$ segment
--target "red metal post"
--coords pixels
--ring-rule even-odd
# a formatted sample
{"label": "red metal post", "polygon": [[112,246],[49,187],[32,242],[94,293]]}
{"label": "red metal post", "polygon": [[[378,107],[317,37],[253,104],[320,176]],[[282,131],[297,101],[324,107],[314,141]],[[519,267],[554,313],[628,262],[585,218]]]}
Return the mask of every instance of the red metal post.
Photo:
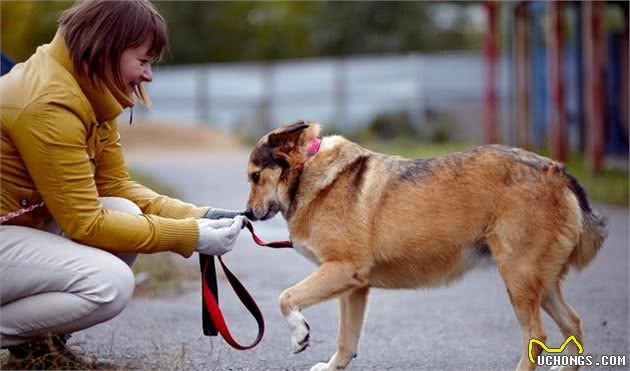
{"label": "red metal post", "polygon": [[494,1],[486,1],[484,4],[486,9],[487,21],[486,35],[484,41],[485,77],[485,107],[484,111],[485,115],[484,126],[484,139],[486,143],[496,143],[498,139],[497,122],[497,98],[496,81],[497,59],[498,50],[497,41],[497,22],[498,4]]}
{"label": "red metal post", "polygon": [[557,161],[565,162],[567,158],[567,134],[564,99],[564,91],[563,54],[563,24],[562,19],[563,3],[560,1],[554,1],[549,3],[550,11],[551,29],[549,51],[548,55],[549,77],[549,86],[551,94],[550,111],[550,142],[552,155]]}
{"label": "red metal post", "polygon": [[605,2],[586,1],[582,3],[584,31],[584,57],[586,121],[585,135],[588,165],[592,171],[599,171],[603,168],[604,124],[603,55],[603,43],[604,39],[603,30],[603,13]]}

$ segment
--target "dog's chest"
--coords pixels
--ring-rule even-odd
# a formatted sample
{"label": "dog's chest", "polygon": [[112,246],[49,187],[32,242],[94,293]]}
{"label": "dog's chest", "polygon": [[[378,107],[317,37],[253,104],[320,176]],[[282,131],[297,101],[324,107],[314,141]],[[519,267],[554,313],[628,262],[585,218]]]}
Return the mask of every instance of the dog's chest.
{"label": "dog's chest", "polygon": [[308,246],[308,245],[300,242],[292,241],[293,242],[293,246],[296,252],[297,252],[306,258],[310,261],[317,265],[321,265],[318,259],[312,251]]}

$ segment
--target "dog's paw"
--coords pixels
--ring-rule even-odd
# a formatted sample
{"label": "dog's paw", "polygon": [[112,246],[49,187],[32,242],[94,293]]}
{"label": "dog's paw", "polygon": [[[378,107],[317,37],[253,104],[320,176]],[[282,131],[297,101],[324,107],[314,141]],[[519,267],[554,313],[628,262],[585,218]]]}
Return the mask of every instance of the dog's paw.
{"label": "dog's paw", "polygon": [[309,345],[310,332],[310,328],[308,324],[301,313],[297,311],[292,311],[287,318],[290,327],[292,331],[291,340],[291,344],[293,353],[297,353],[301,352],[306,349]]}
{"label": "dog's paw", "polygon": [[291,338],[292,346],[292,351],[296,354],[301,352],[305,350],[309,345],[309,340],[310,334],[307,332],[303,335],[299,333],[297,335],[293,334]]}
{"label": "dog's paw", "polygon": [[316,364],[309,370],[312,371],[331,371],[332,369],[330,368],[328,363],[325,363],[321,362]]}

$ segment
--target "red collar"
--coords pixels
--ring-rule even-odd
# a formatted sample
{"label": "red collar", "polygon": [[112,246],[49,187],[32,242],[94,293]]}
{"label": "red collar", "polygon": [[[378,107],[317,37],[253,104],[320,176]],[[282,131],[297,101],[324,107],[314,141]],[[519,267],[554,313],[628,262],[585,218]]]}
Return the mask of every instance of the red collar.
{"label": "red collar", "polygon": [[311,157],[315,155],[319,150],[321,142],[321,139],[314,137],[309,144],[307,154],[308,157]]}
{"label": "red collar", "polygon": [[307,153],[307,157],[304,162],[298,163],[296,167],[301,170],[305,164],[307,162],[318,153],[319,149],[320,149],[321,139],[317,138],[313,138],[310,142],[308,146]]}

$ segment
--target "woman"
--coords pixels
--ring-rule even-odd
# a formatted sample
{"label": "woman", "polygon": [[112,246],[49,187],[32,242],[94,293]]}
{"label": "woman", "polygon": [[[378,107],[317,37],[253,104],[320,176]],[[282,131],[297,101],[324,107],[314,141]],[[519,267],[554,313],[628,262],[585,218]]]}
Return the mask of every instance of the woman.
{"label": "woman", "polygon": [[[131,180],[125,165],[115,118],[126,108],[134,106],[134,96],[147,105],[149,101],[142,84],[152,81],[151,63],[162,55],[167,43],[167,32],[164,20],[147,0],[110,2],[101,0],[81,2],[61,14],[57,33],[51,43],[38,48],[34,55],[0,79],[0,114],[2,128],[0,216],[29,206],[44,205],[1,224],[0,255],[0,344],[9,348],[14,357],[23,357],[53,334],[61,335],[84,329],[112,318],[121,312],[130,300],[134,287],[134,277],[130,269],[137,253],[174,252],[188,258],[194,251],[217,256],[230,251],[245,221],[239,213],[199,207],[160,195]],[[54,341],[58,346],[64,343],[65,336],[55,336]]]}

